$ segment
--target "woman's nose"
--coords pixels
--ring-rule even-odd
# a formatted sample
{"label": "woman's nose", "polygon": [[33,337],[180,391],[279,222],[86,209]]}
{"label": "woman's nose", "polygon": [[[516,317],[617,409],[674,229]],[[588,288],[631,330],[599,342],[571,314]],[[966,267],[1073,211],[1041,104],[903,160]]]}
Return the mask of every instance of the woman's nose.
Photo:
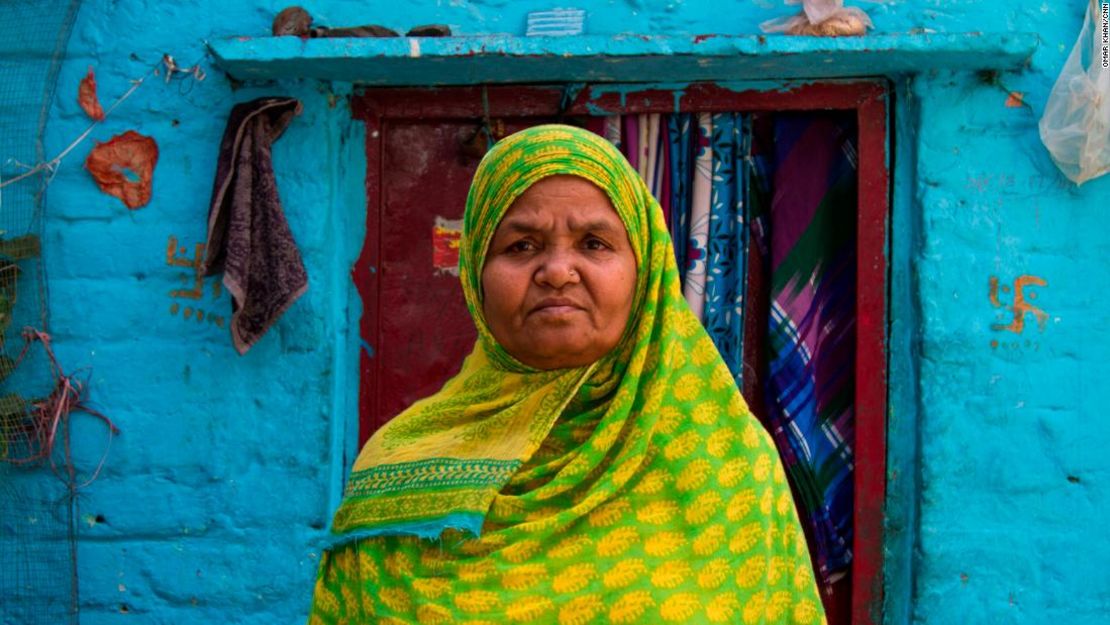
{"label": "woman's nose", "polygon": [[575,266],[573,255],[565,251],[555,250],[544,256],[535,274],[536,283],[558,289],[571,284],[580,282],[581,277]]}

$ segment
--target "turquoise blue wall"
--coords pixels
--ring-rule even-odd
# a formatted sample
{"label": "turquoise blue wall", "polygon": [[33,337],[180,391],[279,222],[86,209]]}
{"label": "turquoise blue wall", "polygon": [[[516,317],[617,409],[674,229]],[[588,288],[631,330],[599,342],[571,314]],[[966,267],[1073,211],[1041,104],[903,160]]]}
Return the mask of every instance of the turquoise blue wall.
{"label": "turquoise blue wall", "polygon": [[[86,0],[73,32],[47,128],[47,153],[62,150],[88,123],[74,101],[77,81],[94,65],[105,105],[168,53],[185,66],[201,61],[209,75],[202,83],[149,79],[92,136],[101,141],[130,128],[157,139],[161,152],[151,204],[134,212],[98,191],[81,164],[91,145],[83,144],[66,160],[49,188],[45,228],[52,329],[65,368],[92,368],[91,400],[122,427],[100,478],[80,495],[79,569],[82,623],[295,623],[306,611],[320,538],[334,505],[355,429],[359,306],[348,277],[363,237],[362,139],[345,101],[350,85],[301,81],[235,87],[205,57],[204,40],[234,35],[264,36],[280,2]],[[958,71],[896,78],[892,243],[890,478],[886,616],[889,623],[1096,623],[1110,610],[1110,548],[1098,519],[1110,511],[1110,463],[1103,459],[1110,428],[1094,402],[1110,388],[1101,375],[1110,345],[1098,330],[1110,324],[1110,306],[1103,297],[1110,286],[1109,176],[1077,189],[1059,176],[1037,140],[1036,119],[1080,25],[1083,2],[949,0],[866,4],[879,32],[1035,31],[1043,41],[1027,70],[1001,75],[1001,85]],[[274,148],[280,194],[310,275],[310,290],[246,356],[238,357],[212,315],[229,317],[228,295],[213,296],[210,278],[202,300],[186,301],[169,294],[192,283],[188,269],[166,264],[170,236],[189,250],[203,241],[217,145],[232,104],[270,93],[298,96],[305,108]],[[787,10],[768,0],[723,6],[707,0],[589,1],[588,33],[744,34]],[[306,1],[317,20],[334,25],[380,23],[402,31],[413,25],[443,21],[462,34],[523,33],[525,12],[552,6],[534,1],[425,0],[387,3]],[[1013,293],[999,292],[998,308],[988,296],[991,276],[1008,286],[1024,274],[1045,279],[1032,303],[1050,315],[1042,330],[1030,315],[1021,334],[991,328],[1009,322]],[[106,436],[89,418],[76,426],[77,463],[87,472],[97,464]],[[1030,107],[1006,107],[1009,90],[1022,91]],[[185,316],[184,306],[205,311],[205,320]]]}

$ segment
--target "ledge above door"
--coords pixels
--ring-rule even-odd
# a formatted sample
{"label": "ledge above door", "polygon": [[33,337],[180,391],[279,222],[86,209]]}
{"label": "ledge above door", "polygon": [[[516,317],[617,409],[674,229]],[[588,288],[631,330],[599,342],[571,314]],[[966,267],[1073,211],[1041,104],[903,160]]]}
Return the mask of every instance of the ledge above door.
{"label": "ledge above door", "polygon": [[643,35],[539,37],[500,35],[429,38],[357,38],[237,37],[209,43],[218,65],[238,80],[323,79],[379,86],[437,86],[497,83],[711,81],[782,79],[819,79],[912,74],[933,70],[1006,70],[1024,67],[1036,49],[1040,38],[1034,33],[925,33],[917,34],[887,34],[842,38],[748,35],[655,36]]}

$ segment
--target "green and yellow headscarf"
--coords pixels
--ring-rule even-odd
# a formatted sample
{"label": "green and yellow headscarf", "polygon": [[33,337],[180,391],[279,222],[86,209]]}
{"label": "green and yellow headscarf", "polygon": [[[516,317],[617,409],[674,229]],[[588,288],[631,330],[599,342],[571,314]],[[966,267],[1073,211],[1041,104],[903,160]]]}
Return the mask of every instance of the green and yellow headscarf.
{"label": "green and yellow headscarf", "polygon": [[[815,624],[824,620],[807,551],[783,472],[770,438],[749,412],[717,350],[682,298],[675,259],[662,212],[641,179],[615,147],[594,133],[568,126],[546,125],[519,132],[496,144],[479,166],[468,198],[460,254],[460,279],[480,338],[458,374],[434,395],[416,403],[372,436],[359,456],[332,528],[338,541],[321,564],[311,623],[591,623],[722,622]],[[627,230],[638,266],[635,300],[624,337],[611,353],[589,367],[544,371],[522,365],[497,344],[482,317],[480,278],[489,240],[513,201],[535,181],[556,174],[580,175],[606,192]]]}

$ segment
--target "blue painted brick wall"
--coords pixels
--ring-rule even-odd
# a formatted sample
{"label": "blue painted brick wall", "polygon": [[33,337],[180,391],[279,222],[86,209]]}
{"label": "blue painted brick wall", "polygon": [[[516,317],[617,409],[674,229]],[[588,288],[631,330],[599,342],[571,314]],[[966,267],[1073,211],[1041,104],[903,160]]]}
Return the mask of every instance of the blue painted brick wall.
{"label": "blue painted brick wall", "polygon": [[[91,146],[86,142],[67,159],[49,189],[45,239],[52,329],[66,368],[92,368],[92,400],[122,427],[100,479],[80,495],[79,570],[83,624],[297,623],[305,614],[322,531],[335,504],[357,417],[357,304],[348,275],[363,238],[362,137],[343,99],[350,85],[306,82],[234,86],[204,58],[203,40],[233,35],[265,35],[280,2],[87,0],[78,16],[47,127],[47,152],[56,153],[87,126],[74,98],[77,83],[91,64],[106,105],[168,52],[182,64],[203,63],[209,78],[197,84],[150,79],[93,133],[97,141],[131,128],[156,139],[161,152],[151,204],[134,212],[99,192],[80,165]],[[1097,623],[1110,609],[1109,546],[1098,521],[1110,511],[1110,475],[1103,451],[1110,429],[1096,403],[1110,389],[1101,374],[1110,343],[1100,332],[1110,324],[1107,207],[1110,203],[1110,177],[1076,189],[1058,176],[1036,138],[1036,119],[1079,27],[1083,2],[952,0],[944,3],[897,1],[865,5],[880,32],[1022,31],[1039,33],[1043,41],[1028,70],[1001,76],[1002,87],[970,74],[940,73],[896,80],[896,139],[892,266],[891,480],[887,622],[895,623]],[[169,297],[188,271],[165,262],[169,236],[190,249],[202,241],[218,142],[233,103],[272,93],[298,96],[305,109],[274,147],[280,193],[310,274],[311,289],[246,357],[238,357],[210,315],[230,315],[227,293],[213,298],[209,278],[203,300],[191,303]],[[788,11],[769,0],[723,7],[707,0],[585,1],[588,33],[753,33],[761,21]],[[403,31],[415,24],[443,22],[462,34],[523,33],[525,12],[552,4],[495,0],[374,3],[321,0],[304,4],[320,21],[334,25],[378,23]],[[991,275],[1007,285],[1026,273],[1048,281],[1032,302],[1050,314],[1043,332],[1030,317],[1022,335],[991,329],[1009,314],[988,300]],[[76,425],[77,463],[86,472],[96,465],[105,444],[104,430],[90,419]],[[1006,107],[1007,90],[1021,91],[1032,108]],[[183,318],[186,304],[206,311],[205,321]]]}

